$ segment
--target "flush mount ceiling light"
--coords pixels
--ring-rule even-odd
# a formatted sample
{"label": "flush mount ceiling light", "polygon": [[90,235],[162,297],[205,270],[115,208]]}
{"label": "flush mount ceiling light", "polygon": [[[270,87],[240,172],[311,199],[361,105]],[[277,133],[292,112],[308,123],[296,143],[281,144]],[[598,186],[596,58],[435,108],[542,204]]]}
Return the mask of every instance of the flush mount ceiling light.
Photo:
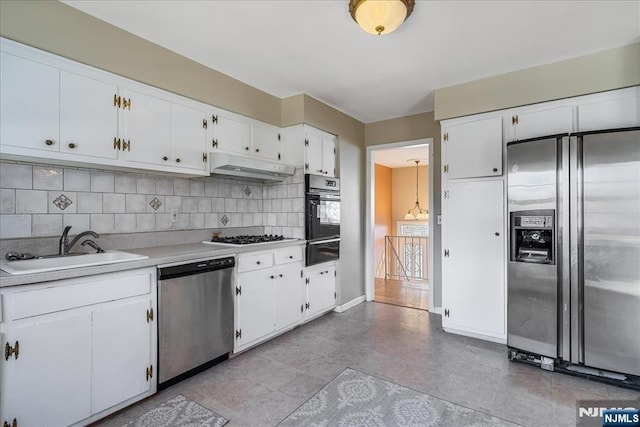
{"label": "flush mount ceiling light", "polygon": [[349,5],[349,11],[352,17],[364,31],[376,35],[381,35],[390,33],[397,29],[411,14],[415,4],[415,0],[350,0]]}
{"label": "flush mount ceiling light", "polygon": [[[407,214],[405,215],[404,220],[428,220],[429,216],[428,215],[428,210],[421,208],[419,203],[418,194],[418,168],[420,160],[414,159],[408,161],[412,161],[416,163],[416,199],[415,206],[408,210]],[[410,212],[414,210],[418,211],[415,216]]]}

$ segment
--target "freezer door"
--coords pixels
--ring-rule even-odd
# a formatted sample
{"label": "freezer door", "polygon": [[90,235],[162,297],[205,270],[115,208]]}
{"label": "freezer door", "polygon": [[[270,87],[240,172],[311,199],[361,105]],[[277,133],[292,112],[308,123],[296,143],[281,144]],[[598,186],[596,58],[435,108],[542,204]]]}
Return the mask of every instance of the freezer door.
{"label": "freezer door", "polygon": [[558,354],[558,269],[557,256],[562,256],[557,249],[558,226],[548,232],[553,241],[553,260],[549,263],[539,263],[519,262],[515,254],[518,234],[514,215],[527,215],[526,218],[535,218],[530,215],[551,215],[548,224],[558,224],[555,214],[557,207],[557,164],[558,138],[544,138],[527,142],[511,144],[507,147],[508,187],[508,206],[510,222],[509,236],[511,253],[507,265],[508,310],[507,315],[507,346],[534,353],[555,358]]}
{"label": "freezer door", "polygon": [[583,135],[583,171],[584,313],[584,365],[640,376],[640,130]]}

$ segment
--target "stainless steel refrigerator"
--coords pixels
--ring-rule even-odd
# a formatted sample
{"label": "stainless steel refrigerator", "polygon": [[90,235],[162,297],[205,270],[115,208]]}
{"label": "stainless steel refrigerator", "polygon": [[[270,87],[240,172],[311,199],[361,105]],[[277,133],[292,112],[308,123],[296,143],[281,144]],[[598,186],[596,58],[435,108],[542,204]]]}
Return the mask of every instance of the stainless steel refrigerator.
{"label": "stainless steel refrigerator", "polygon": [[635,377],[640,376],[640,127],[616,130],[552,136],[510,143],[507,147],[509,232],[507,341],[511,358],[519,358],[538,363],[549,369],[560,368],[640,385]]}

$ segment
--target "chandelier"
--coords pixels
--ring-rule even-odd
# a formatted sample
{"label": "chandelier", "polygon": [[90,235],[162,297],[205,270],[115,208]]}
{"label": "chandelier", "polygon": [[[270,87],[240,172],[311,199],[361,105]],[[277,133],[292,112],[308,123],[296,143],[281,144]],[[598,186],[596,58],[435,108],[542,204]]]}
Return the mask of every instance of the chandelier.
{"label": "chandelier", "polygon": [[[404,220],[428,220],[429,217],[428,210],[421,208],[418,197],[418,167],[421,160],[413,160],[416,164],[416,199],[415,206],[408,210],[407,214],[405,215]],[[415,210],[417,215],[414,216],[411,212]]]}
{"label": "chandelier", "polygon": [[395,30],[409,17],[413,10],[415,4],[415,0],[350,0],[349,5],[349,11],[353,19],[365,31],[371,34],[378,35],[389,34]]}

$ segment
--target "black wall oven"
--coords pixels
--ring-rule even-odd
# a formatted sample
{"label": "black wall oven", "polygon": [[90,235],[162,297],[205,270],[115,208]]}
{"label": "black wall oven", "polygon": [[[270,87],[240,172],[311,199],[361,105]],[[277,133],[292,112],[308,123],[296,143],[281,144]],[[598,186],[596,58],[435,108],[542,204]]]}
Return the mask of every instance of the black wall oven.
{"label": "black wall oven", "polygon": [[316,175],[306,174],[305,179],[305,237],[307,241],[306,254],[306,265],[311,265],[338,259],[339,255],[340,235],[340,183],[338,178],[332,178]]}

